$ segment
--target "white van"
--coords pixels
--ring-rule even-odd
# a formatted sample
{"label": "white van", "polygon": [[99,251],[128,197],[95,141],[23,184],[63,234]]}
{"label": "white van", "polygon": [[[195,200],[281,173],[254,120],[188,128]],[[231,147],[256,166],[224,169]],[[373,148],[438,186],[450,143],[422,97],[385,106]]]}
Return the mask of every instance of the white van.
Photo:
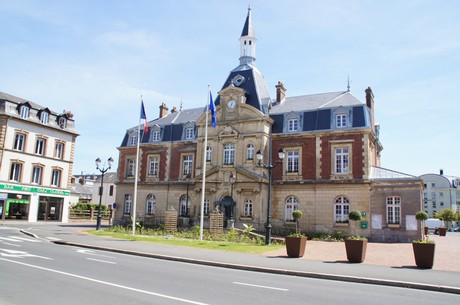
{"label": "white van", "polygon": [[429,230],[435,230],[436,233],[438,229],[439,228],[444,226],[444,222],[442,220],[435,218],[430,218],[425,221],[425,225],[428,229]]}

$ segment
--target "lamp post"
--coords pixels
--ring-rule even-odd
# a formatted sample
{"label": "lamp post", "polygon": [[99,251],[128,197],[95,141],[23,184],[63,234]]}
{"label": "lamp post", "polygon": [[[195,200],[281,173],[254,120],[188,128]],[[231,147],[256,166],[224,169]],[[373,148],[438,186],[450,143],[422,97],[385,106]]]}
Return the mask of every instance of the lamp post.
{"label": "lamp post", "polygon": [[[189,186],[191,178],[191,174],[189,173],[185,175],[184,179],[185,179],[187,183],[186,188],[186,197],[185,208],[184,215],[181,216],[189,216]],[[179,210],[179,214],[181,214],[181,210]]]}
{"label": "lamp post", "polygon": [[96,165],[96,169],[100,171],[102,175],[101,178],[101,185],[99,189],[99,202],[97,219],[96,230],[100,229],[102,214],[102,204],[103,186],[104,174],[110,169],[113,162],[112,156],[107,160],[108,166],[107,168],[101,167],[101,161],[98,157],[95,161]]}
{"label": "lamp post", "polygon": [[285,158],[285,153],[282,148],[278,152],[278,154],[279,160],[277,161],[273,164],[271,162],[271,155],[269,158],[269,162],[270,163],[266,164],[262,162],[263,158],[263,155],[259,149],[256,154],[256,155],[258,162],[258,166],[268,169],[269,177],[268,176],[269,183],[268,194],[267,211],[266,230],[265,245],[269,245],[271,242],[271,225],[270,220],[271,214],[270,216],[271,203],[272,181],[272,171],[277,165],[282,163],[284,158]]}
{"label": "lamp post", "polygon": [[230,218],[230,219],[234,219],[233,218],[234,211],[233,211],[235,204],[235,202],[233,198],[233,186],[236,181],[236,177],[231,172],[229,179],[229,180],[231,187],[231,196],[232,204],[230,212],[231,213]]}

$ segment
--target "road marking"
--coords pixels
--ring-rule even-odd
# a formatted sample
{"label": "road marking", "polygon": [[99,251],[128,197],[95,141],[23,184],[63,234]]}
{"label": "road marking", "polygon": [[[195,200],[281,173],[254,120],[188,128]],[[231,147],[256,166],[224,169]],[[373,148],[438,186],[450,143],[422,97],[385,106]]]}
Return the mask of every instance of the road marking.
{"label": "road marking", "polygon": [[115,262],[107,261],[97,259],[89,258],[85,258],[88,260],[100,262],[110,264],[116,264]]}
{"label": "road marking", "polygon": [[98,283],[105,285],[111,286],[136,292],[147,294],[173,300],[191,304],[204,305],[208,304],[180,298],[162,294],[144,290],[126,286],[108,282],[91,278],[70,273],[48,268],[43,267],[25,263],[3,258],[0,257],[0,261],[1,260],[21,265],[34,268],[59,274],[80,279]]}
{"label": "road marking", "polygon": [[40,240],[27,238],[16,236],[8,236],[8,238],[11,238],[16,239],[22,241],[26,241],[36,243],[42,242]]}
{"label": "road marking", "polygon": [[21,246],[17,244],[13,244],[6,242],[2,242],[3,244],[11,246],[20,247],[21,247]]}
{"label": "road marking", "polygon": [[0,248],[0,251],[6,252],[4,253],[2,253],[0,252],[0,256],[11,257],[23,258],[24,257],[36,257],[45,259],[50,260],[54,260],[54,259],[46,257],[45,257],[27,253],[29,252],[14,250],[8,249],[4,249]]}
{"label": "road marking", "polygon": [[60,238],[52,237],[47,237],[45,238],[51,241],[55,241],[62,240]]}
{"label": "road marking", "polygon": [[24,242],[21,240],[14,239],[9,237],[10,238],[4,237],[0,237],[0,240],[4,240],[14,242]]}
{"label": "road marking", "polygon": [[101,254],[97,254],[95,251],[86,249],[80,249],[75,251],[78,253],[80,253],[90,255],[98,256],[107,258],[111,258],[116,259],[116,257],[112,256],[105,255]]}
{"label": "road marking", "polygon": [[238,282],[233,282],[233,284],[249,286],[254,287],[267,289],[283,291],[290,291],[287,289],[274,287],[258,285],[254,284]]}

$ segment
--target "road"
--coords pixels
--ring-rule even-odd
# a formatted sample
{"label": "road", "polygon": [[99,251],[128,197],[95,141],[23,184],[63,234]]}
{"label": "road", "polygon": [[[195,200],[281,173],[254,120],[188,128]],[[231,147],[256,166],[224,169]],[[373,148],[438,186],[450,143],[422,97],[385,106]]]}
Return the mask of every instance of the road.
{"label": "road", "polygon": [[406,289],[287,276],[236,270],[126,255],[52,244],[48,238],[36,239],[23,234],[15,227],[2,225],[0,231],[0,304],[30,305],[109,304],[113,305],[140,304],[324,304],[453,304],[459,300],[457,295]]}

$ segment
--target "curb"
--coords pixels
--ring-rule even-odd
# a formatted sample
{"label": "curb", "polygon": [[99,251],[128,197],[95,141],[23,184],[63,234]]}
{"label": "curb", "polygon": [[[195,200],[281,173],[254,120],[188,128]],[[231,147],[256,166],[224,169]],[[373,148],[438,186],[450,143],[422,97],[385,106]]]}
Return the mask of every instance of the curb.
{"label": "curb", "polygon": [[153,258],[174,261],[190,263],[202,265],[227,268],[239,270],[259,272],[303,277],[321,279],[367,284],[380,285],[385,286],[416,289],[428,291],[456,294],[460,294],[460,287],[446,286],[412,282],[407,282],[392,280],[387,280],[372,278],[339,275],[333,274],[300,271],[253,266],[213,261],[207,261],[195,259],[173,256],[127,250],[90,245],[64,241],[60,240],[61,241],[53,241],[54,244],[78,247],[112,252],[131,255]]}

